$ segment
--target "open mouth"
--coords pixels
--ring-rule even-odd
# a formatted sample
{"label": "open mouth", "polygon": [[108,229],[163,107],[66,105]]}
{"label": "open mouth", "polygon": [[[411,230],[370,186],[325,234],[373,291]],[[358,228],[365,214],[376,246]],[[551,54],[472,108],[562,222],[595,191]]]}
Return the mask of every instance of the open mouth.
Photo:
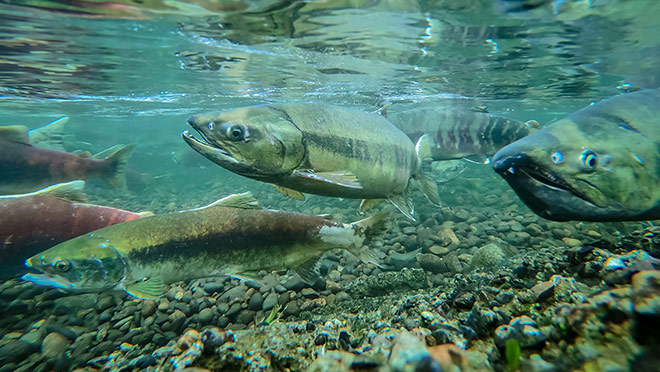
{"label": "open mouth", "polygon": [[213,160],[215,159],[233,162],[237,162],[235,158],[227,151],[213,142],[201,131],[197,131],[201,138],[201,140],[192,135],[189,130],[184,130],[181,134],[186,143],[199,153]]}
{"label": "open mouth", "polygon": [[41,274],[33,273],[28,273],[21,277],[22,280],[31,282],[37,285],[51,287],[65,290],[69,290],[74,289],[74,285],[66,279],[58,275]]}
{"label": "open mouth", "polygon": [[558,176],[554,173],[540,166],[534,162],[527,156],[516,156],[498,160],[494,166],[495,170],[503,177],[508,180],[513,181],[517,178],[527,178],[554,190],[567,192],[593,205],[598,204],[579,191],[572,186],[562,178]]}

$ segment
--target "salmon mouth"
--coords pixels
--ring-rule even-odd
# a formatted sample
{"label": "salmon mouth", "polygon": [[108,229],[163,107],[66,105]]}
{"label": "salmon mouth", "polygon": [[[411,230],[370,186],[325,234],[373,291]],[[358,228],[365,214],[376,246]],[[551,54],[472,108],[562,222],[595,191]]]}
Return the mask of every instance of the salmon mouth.
{"label": "salmon mouth", "polygon": [[199,139],[192,135],[189,130],[184,130],[181,134],[185,142],[194,150],[206,157],[222,166],[226,163],[239,163],[229,152],[209,139],[203,132],[197,131],[202,139]]}
{"label": "salmon mouth", "polygon": [[[561,192],[566,192],[591,204],[598,206],[594,201],[578,190],[555,173],[539,165],[526,155],[520,154],[521,155],[511,156],[503,159],[499,159],[493,163],[494,170],[510,183],[516,183],[526,177],[529,182],[536,183],[540,186],[546,187]],[[586,183],[590,186],[595,188],[595,186],[584,180],[579,180]]]}

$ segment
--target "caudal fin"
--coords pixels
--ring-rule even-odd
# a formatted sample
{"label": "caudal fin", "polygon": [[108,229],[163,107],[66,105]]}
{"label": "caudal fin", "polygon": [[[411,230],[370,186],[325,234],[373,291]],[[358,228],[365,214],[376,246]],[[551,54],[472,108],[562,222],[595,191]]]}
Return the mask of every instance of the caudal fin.
{"label": "caudal fin", "polygon": [[129,144],[121,147],[106,157],[105,160],[108,164],[106,173],[104,174],[103,179],[107,181],[111,185],[116,188],[124,190],[126,187],[126,181],[125,170],[126,164],[135,147],[135,144]]}
{"label": "caudal fin", "polygon": [[357,228],[358,233],[363,236],[364,240],[362,243],[364,246],[370,244],[373,239],[382,235],[386,230],[386,226],[390,212],[382,212],[352,223],[351,225]]}
{"label": "caudal fin", "polygon": [[36,195],[53,197],[75,202],[86,202],[88,198],[84,190],[85,182],[81,180],[71,181],[71,182],[56,184],[37,191],[32,194]]}
{"label": "caudal fin", "polygon": [[440,199],[437,185],[434,179],[430,176],[432,159],[431,148],[431,139],[427,133],[419,138],[416,145],[416,151],[421,165],[419,173],[413,176],[418,186],[427,199],[434,205],[440,205],[441,200]]}
{"label": "caudal fin", "polygon": [[[382,212],[355,222],[350,225],[357,229],[357,234],[363,238],[361,246],[368,245],[376,238],[382,235],[386,230],[389,214],[389,212]],[[370,263],[382,268],[382,261],[375,250],[367,249],[361,249],[361,247],[356,247],[348,251],[357,256],[363,263]]]}

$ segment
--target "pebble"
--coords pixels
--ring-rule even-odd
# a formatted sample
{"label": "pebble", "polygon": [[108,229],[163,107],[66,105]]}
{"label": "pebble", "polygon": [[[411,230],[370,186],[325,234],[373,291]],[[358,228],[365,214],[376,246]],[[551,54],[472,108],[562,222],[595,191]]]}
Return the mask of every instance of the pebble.
{"label": "pebble", "polygon": [[219,293],[223,291],[224,290],[224,286],[222,283],[218,282],[208,282],[203,285],[203,289],[208,293],[210,294]]}
{"label": "pebble", "polygon": [[301,290],[301,295],[305,298],[312,299],[319,298],[319,294],[314,289],[310,288],[305,288]]}
{"label": "pebble", "polygon": [[24,359],[35,350],[35,347],[32,345],[23,341],[17,340],[13,340],[6,343],[0,347],[0,364],[20,361]]}
{"label": "pebble", "polygon": [[417,261],[422,268],[435,274],[440,273],[447,272],[447,267],[443,259],[433,254],[429,253],[421,253],[416,256]]}
{"label": "pebble", "polygon": [[203,323],[209,323],[212,319],[214,315],[214,311],[209,308],[204,308],[206,309],[203,309],[199,312],[198,317],[199,321]]}
{"label": "pebble", "polygon": [[276,306],[277,305],[278,297],[276,293],[271,292],[267,295],[262,304],[262,310],[266,311],[270,310]]}
{"label": "pebble", "polygon": [[259,292],[256,292],[251,296],[248,304],[248,308],[251,310],[257,311],[262,309],[262,305],[264,301],[263,295]]}
{"label": "pebble", "polygon": [[69,345],[69,341],[67,338],[56,332],[52,332],[47,335],[44,339],[41,346],[41,352],[44,357],[49,359],[54,358],[64,353]]}
{"label": "pebble", "polygon": [[156,310],[157,306],[155,301],[153,300],[143,300],[142,302],[141,313],[143,317],[148,317],[154,314]]}

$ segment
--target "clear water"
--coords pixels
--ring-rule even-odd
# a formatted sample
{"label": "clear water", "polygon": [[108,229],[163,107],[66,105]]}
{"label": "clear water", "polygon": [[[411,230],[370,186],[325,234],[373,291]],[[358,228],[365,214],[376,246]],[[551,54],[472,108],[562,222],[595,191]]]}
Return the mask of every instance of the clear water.
{"label": "clear water", "polygon": [[[389,103],[453,103],[478,107],[519,120],[536,119],[544,125],[591,103],[630,88],[657,87],[660,81],[660,23],[660,1],[654,0],[503,0],[275,1],[108,1],[0,0],[0,124],[22,124],[34,129],[63,115],[70,116],[66,149],[98,152],[118,143],[137,143],[137,148],[128,166],[141,175],[127,195],[109,189],[99,182],[90,186],[96,202],[137,210],[170,211],[203,205],[231,193],[249,190],[269,200],[265,205],[297,210],[301,203],[282,198],[270,186],[234,175],[207,161],[190,149],[179,137],[189,114],[263,103],[298,102],[323,102],[374,111]],[[487,167],[480,167],[460,182],[470,189],[470,184],[494,182],[505,190],[507,186]],[[448,201],[479,200],[482,194],[443,189],[443,198]],[[325,200],[329,205],[357,207],[358,201]],[[350,214],[342,220],[354,220],[358,214]],[[317,207],[313,213],[328,212]]]}
{"label": "clear water", "polygon": [[[445,1],[321,1],[317,2],[161,1],[72,2],[16,0],[0,2],[0,109],[3,123],[38,127],[64,114],[71,117],[69,129],[76,136],[67,148],[96,152],[118,143],[139,143],[130,166],[150,176],[163,177],[188,170],[176,160],[183,156],[199,166],[209,165],[188,155],[190,149],[178,138],[188,114],[268,102],[323,102],[374,110],[387,103],[419,103],[458,101],[523,120],[535,119],[545,124],[591,102],[618,93],[617,86],[651,87],[657,84],[660,74],[656,62],[660,54],[660,42],[655,36],[659,30],[660,2],[653,0],[605,0],[527,1],[540,6],[523,12],[525,1],[487,0]],[[240,183],[246,182],[226,173],[218,173]]]}

